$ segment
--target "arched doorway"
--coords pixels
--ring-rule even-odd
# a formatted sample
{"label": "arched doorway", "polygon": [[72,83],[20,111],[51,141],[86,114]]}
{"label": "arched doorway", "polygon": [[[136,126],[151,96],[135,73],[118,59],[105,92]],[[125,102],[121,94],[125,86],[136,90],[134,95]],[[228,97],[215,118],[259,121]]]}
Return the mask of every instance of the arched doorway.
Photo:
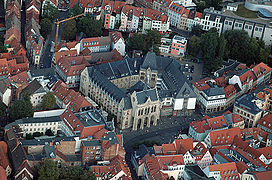
{"label": "arched doorway", "polygon": [[140,129],[142,120],[140,119],[138,119],[137,129]]}
{"label": "arched doorway", "polygon": [[145,117],[144,126],[145,128],[147,125],[148,121],[148,117]]}

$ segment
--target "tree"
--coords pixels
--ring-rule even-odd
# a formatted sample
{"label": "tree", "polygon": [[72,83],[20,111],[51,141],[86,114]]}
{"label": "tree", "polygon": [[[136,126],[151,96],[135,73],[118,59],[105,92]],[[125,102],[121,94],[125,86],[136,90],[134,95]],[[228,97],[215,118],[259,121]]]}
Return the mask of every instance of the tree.
{"label": "tree", "polygon": [[217,69],[218,68],[217,64],[214,63],[214,61],[217,57],[217,51],[219,40],[219,36],[217,32],[212,29],[212,30],[209,31],[201,36],[201,48],[204,60],[204,64],[208,71],[210,72]]}
{"label": "tree", "polygon": [[13,105],[10,107],[9,114],[10,118],[13,120],[19,119],[27,117],[33,117],[34,112],[33,107],[30,101],[30,99],[22,99],[24,100],[19,100],[15,101]]}
{"label": "tree", "polygon": [[47,18],[51,20],[51,22],[53,22],[57,19],[59,12],[57,8],[51,4],[49,3],[47,3],[44,7],[43,11],[42,18]]}
{"label": "tree", "polygon": [[101,36],[102,32],[103,25],[101,20],[97,20],[92,17],[93,16],[88,15],[83,17],[78,21],[77,28],[78,32],[82,32],[86,34],[87,37],[94,37]]}
{"label": "tree", "polygon": [[51,32],[52,30],[52,26],[53,24],[49,18],[45,18],[43,19],[42,19],[40,23],[41,29],[41,35],[46,38]]}
{"label": "tree", "polygon": [[127,45],[130,51],[131,50],[144,50],[145,48],[145,38],[143,34],[139,33],[136,33],[134,34],[130,37],[128,38]]}
{"label": "tree", "polygon": [[194,36],[191,37],[189,41],[189,45],[188,52],[190,55],[197,56],[198,53],[201,45],[201,39],[198,37],[194,35]]}
{"label": "tree", "polygon": [[50,130],[52,129],[47,129],[45,133],[45,135],[50,136],[54,136],[54,133]]}
{"label": "tree", "polygon": [[74,19],[70,20],[64,23],[63,28],[63,38],[66,40],[74,40],[76,36],[77,30],[76,25],[76,21],[77,20]]}
{"label": "tree", "polygon": [[146,43],[146,48],[149,49],[153,46],[151,45],[155,46],[153,45],[160,45],[161,43],[161,33],[160,35],[159,31],[155,30],[150,30],[146,35],[145,39]]}
{"label": "tree", "polygon": [[42,164],[38,172],[39,176],[39,180],[58,180],[60,175],[60,171],[58,167],[57,166],[57,162],[54,161],[49,159],[45,159]]}
{"label": "tree", "polygon": [[53,93],[51,92],[49,92],[43,96],[42,101],[42,108],[45,110],[54,108],[54,107],[56,104],[56,99]]}
{"label": "tree", "polygon": [[1,41],[0,43],[0,53],[4,53],[8,52],[7,49]]}
{"label": "tree", "polygon": [[0,102],[0,117],[5,117],[6,115],[6,108],[7,108],[5,104],[1,101]]}
{"label": "tree", "polygon": [[60,179],[65,180],[94,180],[96,179],[95,175],[87,170],[85,170],[81,167],[79,166],[72,166],[74,167],[61,168],[60,175]]}
{"label": "tree", "polygon": [[193,35],[200,37],[201,37],[201,35],[206,31],[202,30],[202,29],[201,25],[197,24],[192,27],[192,31],[191,31]]}
{"label": "tree", "polygon": [[242,62],[246,62],[247,61],[246,57],[247,59],[246,55],[248,51],[247,50],[250,40],[249,36],[248,36],[247,32],[246,32],[242,30],[229,30],[224,33],[224,36],[227,42],[226,47],[226,48],[228,51],[227,53],[229,58],[238,60]]}
{"label": "tree", "polygon": [[77,4],[73,6],[69,11],[68,16],[71,17],[78,15],[83,13],[83,9],[78,5]]}

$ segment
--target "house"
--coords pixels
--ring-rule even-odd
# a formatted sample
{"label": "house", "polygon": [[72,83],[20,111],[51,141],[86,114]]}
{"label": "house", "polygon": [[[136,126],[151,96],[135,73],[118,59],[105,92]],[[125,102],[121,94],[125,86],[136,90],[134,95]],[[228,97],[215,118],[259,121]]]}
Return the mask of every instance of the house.
{"label": "house", "polygon": [[40,62],[40,58],[42,53],[44,39],[41,35],[37,34],[31,34],[26,37],[26,46],[27,52],[33,64],[37,66]]}
{"label": "house", "polygon": [[171,52],[170,53],[177,56],[184,56],[184,55],[186,51],[187,42],[186,38],[176,35],[175,35],[172,40],[171,48]]}
{"label": "house", "polygon": [[132,180],[132,178],[128,167],[124,158],[122,158],[119,154],[111,159],[108,165],[94,165],[90,167],[91,172],[93,172],[98,180],[107,179],[113,180],[114,179],[125,179]]}
{"label": "house", "polygon": [[68,88],[67,85],[60,80],[52,87],[52,90],[56,98],[56,102],[58,106],[65,109],[69,108],[71,111],[76,112],[89,110],[92,106],[92,104],[85,99],[85,97],[80,94],[80,93]]}
{"label": "house", "polygon": [[12,169],[11,165],[9,161],[8,154],[8,147],[5,141],[0,141],[0,168],[3,168],[4,172],[5,172],[3,176],[9,177],[11,175]]}
{"label": "house", "polygon": [[251,179],[254,180],[260,179],[267,180],[271,177],[272,173],[271,169],[270,171],[263,171],[259,172],[259,171],[248,172],[242,175],[242,176],[241,180]]}
{"label": "house", "polygon": [[18,73],[25,71],[27,71],[29,68],[29,64],[28,60],[25,55],[21,56],[13,56],[9,54],[7,57],[8,58],[0,58],[0,64],[1,68],[0,72],[0,76],[4,76],[15,75]]}
{"label": "house", "polygon": [[121,33],[117,31],[113,31],[115,32],[110,32],[109,34],[111,38],[112,44],[111,42],[112,49],[116,49],[121,55],[121,56],[125,56],[125,42],[123,38]]}
{"label": "house", "polygon": [[239,71],[238,74],[232,76],[229,80],[229,84],[238,84],[240,89],[241,89],[241,92],[239,93],[243,94],[249,91],[253,86],[253,75],[251,71],[249,70],[251,69],[246,69]]}
{"label": "house", "polygon": [[80,75],[81,73],[85,68],[85,67],[89,65],[84,56],[78,56],[72,57],[67,56],[65,57],[60,59],[56,66],[56,72],[67,85],[70,88],[74,87],[78,87],[80,79]]}
{"label": "house", "polygon": [[70,57],[77,56],[78,54],[77,50],[75,49],[71,50],[62,50],[55,52],[52,58],[52,68],[56,68],[56,66],[61,58]]}
{"label": "house", "polygon": [[10,85],[10,83],[8,79],[4,79],[0,81],[0,100],[8,107],[10,105],[12,92]]}
{"label": "house", "polygon": [[209,132],[209,133],[204,140],[204,141],[207,145],[209,148],[214,146],[231,145],[235,136],[241,137],[241,131],[239,127],[235,127],[235,128],[226,129],[214,131]]}
{"label": "house", "polygon": [[80,44],[80,52],[87,48],[92,52],[103,52],[110,51],[111,44],[111,40],[110,37],[96,37],[92,38],[87,38],[81,39]]}
{"label": "house", "polygon": [[153,3],[153,4],[152,8],[156,10],[165,14],[167,14],[168,10],[169,7],[172,1],[168,0],[164,1],[165,0],[154,0]]}
{"label": "house", "polygon": [[46,91],[47,92],[49,91],[58,80],[59,79],[54,69],[52,68],[46,68],[42,69],[32,69],[26,73],[28,74],[30,80],[32,81],[36,79],[42,86]]}
{"label": "house", "polygon": [[47,93],[46,92],[44,88],[42,86],[38,81],[38,80],[35,79],[35,80],[31,82],[28,86],[23,89],[21,93],[21,98],[24,98],[24,96],[29,96],[30,98],[31,103],[34,108],[35,108],[41,105],[43,96]]}
{"label": "house", "polygon": [[257,78],[257,81],[256,86],[259,86],[261,84],[265,84],[270,80],[272,71],[272,68],[271,68],[265,64],[261,62],[261,63],[258,64],[252,68],[252,70],[254,74]]}
{"label": "house", "polygon": [[203,171],[206,175],[208,177],[213,177],[217,180],[222,179],[240,179],[235,162],[229,162],[231,163],[226,163],[220,164],[210,165],[206,167]]}
{"label": "house", "polygon": [[268,112],[272,113],[272,85],[268,86],[270,87],[266,87],[256,95],[256,99],[258,100],[257,106],[261,109]]}
{"label": "house", "polygon": [[78,4],[84,11],[84,13],[92,15],[98,20],[100,19],[102,3],[104,1],[98,0],[89,1],[83,0],[71,0],[69,4],[70,4],[69,8],[71,8],[75,5]]}
{"label": "house", "polygon": [[257,124],[257,127],[261,128],[261,129],[270,134],[272,134],[272,126],[271,128],[272,124],[272,114],[269,114],[265,116],[260,119]]}
{"label": "house", "polygon": [[233,111],[234,112],[241,116],[245,121],[246,128],[247,127],[254,127],[258,124],[257,123],[263,115],[263,110],[261,109],[256,105],[257,101],[254,97],[253,94],[246,94],[236,100]]}

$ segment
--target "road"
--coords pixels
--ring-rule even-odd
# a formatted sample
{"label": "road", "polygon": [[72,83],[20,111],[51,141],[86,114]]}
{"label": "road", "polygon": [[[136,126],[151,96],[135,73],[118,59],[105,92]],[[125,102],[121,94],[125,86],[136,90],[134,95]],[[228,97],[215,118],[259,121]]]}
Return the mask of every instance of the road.
{"label": "road", "polygon": [[[40,60],[40,68],[42,63],[45,68],[51,67],[52,54],[54,53],[50,52],[52,41],[55,42],[56,30],[56,24],[54,24],[51,34],[48,37],[45,43],[43,53],[42,51],[42,56]],[[61,20],[66,19],[68,15],[68,11],[59,11],[59,14],[58,19]],[[62,23],[59,28],[59,35],[58,42],[60,41],[61,37]]]}

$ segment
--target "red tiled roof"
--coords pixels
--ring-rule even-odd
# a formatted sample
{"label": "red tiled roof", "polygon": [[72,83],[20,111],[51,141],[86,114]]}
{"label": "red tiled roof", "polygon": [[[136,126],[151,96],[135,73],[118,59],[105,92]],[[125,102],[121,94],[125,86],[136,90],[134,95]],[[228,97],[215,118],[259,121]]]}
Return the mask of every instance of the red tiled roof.
{"label": "red tiled roof", "polygon": [[219,171],[222,179],[240,179],[240,176],[239,176],[235,162],[231,162],[229,163],[217,164],[213,165],[209,165],[209,171],[211,172],[215,171]]}
{"label": "red tiled roof", "polygon": [[202,79],[198,81],[191,83],[200,91],[201,91],[211,88],[211,87],[205,82],[211,79],[209,78],[204,78],[206,79]]}
{"label": "red tiled roof", "polygon": [[124,40],[122,36],[121,32],[115,31],[111,32],[109,34],[114,44],[117,43],[119,39],[122,39],[124,42]]}
{"label": "red tiled roof", "polygon": [[263,75],[268,73],[268,72],[272,71],[272,68],[271,68],[262,62],[260,63],[254,67],[252,69],[254,73],[257,77],[258,78],[259,78]]}
{"label": "red tiled roof", "polygon": [[183,154],[183,155],[188,151],[193,150],[193,139],[191,138],[187,138],[189,139],[176,139],[174,142],[174,143],[176,146],[177,151],[179,154]]}
{"label": "red tiled roof", "polygon": [[218,116],[213,118],[207,119],[207,121],[212,129],[220,129],[224,127],[227,127],[227,123],[224,117],[225,116]]}
{"label": "red tiled roof", "polygon": [[227,99],[231,97],[237,93],[236,90],[236,89],[233,84],[229,84],[231,85],[226,86],[224,89],[225,94]]}
{"label": "red tiled roof", "polygon": [[266,147],[255,149],[266,157],[266,159],[270,160],[268,159],[272,159],[272,146],[268,147]]}
{"label": "red tiled roof", "polygon": [[78,56],[77,55],[77,50],[66,50],[68,51],[63,51],[55,52],[55,53],[56,65],[60,59],[66,57]]}
{"label": "red tiled roof", "polygon": [[6,171],[5,170],[1,165],[0,167],[0,180],[7,180]]}
{"label": "red tiled roof", "polygon": [[239,127],[234,127],[236,128],[233,128],[221,130],[214,131],[210,132],[210,137],[211,145],[213,146],[224,145],[228,145],[232,144],[233,141],[235,136],[241,137],[241,131]]}
{"label": "red tiled roof", "polygon": [[6,142],[2,141],[0,141],[0,167],[3,167],[5,170],[8,166],[11,167],[10,162],[9,164],[8,153],[7,155],[8,151]]}
{"label": "red tiled roof", "polygon": [[241,133],[242,137],[247,136],[253,136],[253,138],[258,141],[259,141],[259,136],[263,138],[262,141],[265,142],[266,142],[268,134],[268,133],[264,131],[260,128],[244,128],[246,129],[241,129]]}
{"label": "red tiled roof", "polygon": [[236,164],[236,165],[238,172],[238,173],[242,174],[243,172],[249,168],[243,161],[238,161]]}
{"label": "red tiled roof", "polygon": [[225,87],[226,85],[225,77],[223,76],[219,77],[215,79],[217,85],[221,87]]}
{"label": "red tiled roof", "polygon": [[191,127],[198,133],[206,133],[204,132],[211,129],[211,128],[207,122],[205,121],[207,120],[202,120],[204,121],[194,121],[190,123],[190,127]]}
{"label": "red tiled roof", "polygon": [[272,114],[269,114],[265,116],[259,120],[258,124],[267,128],[271,130],[272,130]]}
{"label": "red tiled roof", "polygon": [[85,67],[89,65],[89,64],[83,56],[76,56],[74,57],[65,57],[61,58],[57,64],[57,65],[62,72],[67,76],[73,76],[80,75],[81,73],[85,68]]}
{"label": "red tiled roof", "polygon": [[255,171],[257,172],[253,172],[255,177],[257,178],[255,179],[262,180],[271,180],[272,174],[272,170],[268,171],[265,171],[261,172]]}
{"label": "red tiled roof", "polygon": [[84,96],[83,96],[78,92],[77,92],[72,89],[67,88],[66,84],[59,80],[56,84],[52,89],[55,96],[62,102],[66,105],[68,105],[68,108],[72,110],[74,112],[79,112],[79,111],[81,108],[90,107],[93,105],[87,101]]}
{"label": "red tiled roof", "polygon": [[240,80],[242,84],[243,85],[244,85],[246,81],[252,79],[253,77],[252,72],[249,70],[247,71],[241,75],[240,76]]}

